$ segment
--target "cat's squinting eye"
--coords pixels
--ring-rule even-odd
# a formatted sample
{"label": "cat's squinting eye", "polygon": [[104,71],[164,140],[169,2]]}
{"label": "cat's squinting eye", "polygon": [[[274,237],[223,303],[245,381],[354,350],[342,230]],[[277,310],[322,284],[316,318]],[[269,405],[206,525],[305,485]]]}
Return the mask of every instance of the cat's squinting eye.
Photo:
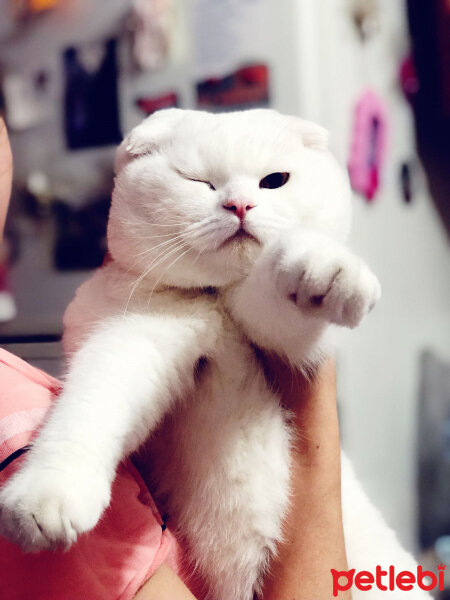
{"label": "cat's squinting eye", "polygon": [[276,172],[268,175],[261,179],[259,183],[259,188],[270,189],[276,189],[281,187],[285,185],[289,179],[290,174],[286,172]]}
{"label": "cat's squinting eye", "polygon": [[207,185],[208,185],[211,190],[215,190],[216,189],[211,182],[207,181],[200,180],[188,178],[191,181],[196,182],[203,183]]}

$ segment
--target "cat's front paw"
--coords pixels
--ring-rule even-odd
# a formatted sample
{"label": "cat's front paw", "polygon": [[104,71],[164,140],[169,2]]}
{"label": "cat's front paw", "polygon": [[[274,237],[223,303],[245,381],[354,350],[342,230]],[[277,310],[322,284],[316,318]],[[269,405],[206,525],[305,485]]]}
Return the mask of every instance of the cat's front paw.
{"label": "cat's front paw", "polygon": [[93,528],[96,524],[110,500],[110,486],[108,481],[97,476],[88,476],[80,471],[78,475],[60,470],[32,465],[21,470],[6,484],[0,489],[0,534],[19,545],[26,551],[34,552],[47,549],[68,548],[76,541],[77,535]]}
{"label": "cat's front paw", "polygon": [[302,310],[336,324],[352,328],[357,326],[361,320],[374,306],[381,295],[381,288],[377,278],[363,261],[342,246],[322,236],[311,234],[299,237],[298,244],[291,244],[283,249],[278,249],[278,258],[276,262],[276,279],[280,292],[298,306]]}

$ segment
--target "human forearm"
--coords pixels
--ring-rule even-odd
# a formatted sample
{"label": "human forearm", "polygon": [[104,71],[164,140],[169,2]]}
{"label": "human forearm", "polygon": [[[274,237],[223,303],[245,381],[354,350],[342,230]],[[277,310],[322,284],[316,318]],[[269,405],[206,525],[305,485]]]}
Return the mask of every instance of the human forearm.
{"label": "human forearm", "polygon": [[[316,378],[307,385],[298,373],[292,374],[283,367],[276,365],[276,378],[280,383],[283,400],[292,412],[294,421],[294,430],[297,434],[292,455],[292,497],[290,509],[284,524],[284,539],[279,548],[266,579],[263,596],[264,600],[309,600],[313,598],[330,598],[332,593],[330,569],[346,570],[346,561],[341,509],[340,459],[339,432],[337,418],[334,366],[329,363],[322,367]],[[348,600],[351,594],[338,596]]]}
{"label": "human forearm", "polygon": [[162,564],[150,579],[144,585],[136,595],[134,600],[175,600],[195,600],[195,598],[179,577],[176,575],[168,565]]}

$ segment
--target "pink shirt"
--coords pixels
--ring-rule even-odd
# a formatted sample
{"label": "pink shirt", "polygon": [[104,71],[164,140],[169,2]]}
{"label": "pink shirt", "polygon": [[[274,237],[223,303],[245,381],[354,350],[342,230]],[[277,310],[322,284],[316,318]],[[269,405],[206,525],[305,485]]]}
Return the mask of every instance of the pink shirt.
{"label": "pink shirt", "polygon": [[[0,537],[0,600],[131,600],[139,589],[164,561],[180,574],[181,554],[175,538],[165,526],[143,481],[133,464],[128,459],[119,466],[113,487],[111,503],[94,530],[79,537],[77,542],[69,551],[50,552],[46,551],[36,554],[25,554],[15,545]],[[60,387],[58,381],[0,348],[0,470],[0,486],[4,483],[19,466],[23,458],[19,451],[31,441],[51,404],[54,392]]]}

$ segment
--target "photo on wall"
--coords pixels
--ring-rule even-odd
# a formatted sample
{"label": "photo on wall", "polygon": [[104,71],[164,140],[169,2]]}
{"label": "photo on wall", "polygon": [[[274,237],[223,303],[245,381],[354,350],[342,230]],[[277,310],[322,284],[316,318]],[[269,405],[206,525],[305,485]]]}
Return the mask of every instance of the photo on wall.
{"label": "photo on wall", "polygon": [[269,67],[264,64],[254,64],[244,66],[229,74],[219,78],[209,78],[201,81],[196,85],[197,99],[197,105],[199,109],[214,111],[234,110],[254,108],[263,108],[268,106],[270,101],[269,84]]}

